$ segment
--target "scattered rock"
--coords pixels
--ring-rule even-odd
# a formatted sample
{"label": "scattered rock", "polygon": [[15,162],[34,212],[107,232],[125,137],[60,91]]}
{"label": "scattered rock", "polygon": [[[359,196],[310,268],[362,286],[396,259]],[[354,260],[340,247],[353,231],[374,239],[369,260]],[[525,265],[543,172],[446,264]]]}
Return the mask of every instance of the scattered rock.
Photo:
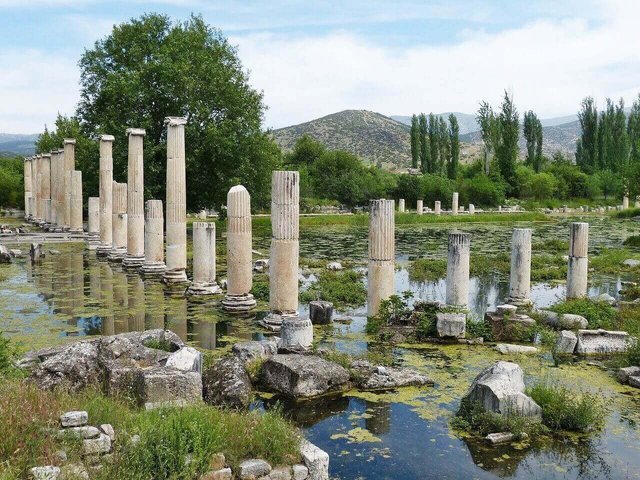
{"label": "scattered rock", "polygon": [[291,397],[311,397],[334,391],[340,391],[347,387],[349,379],[349,373],[342,366],[315,356],[311,356],[295,354],[279,354],[272,357],[264,363],[261,378],[266,387],[270,389]]}
{"label": "scattered rock", "polygon": [[309,472],[308,468],[304,465],[300,464],[297,464],[292,466],[293,476],[293,480],[305,480],[309,476]]}
{"label": "scattered rock", "polygon": [[23,256],[22,250],[18,249],[10,249],[9,251],[12,257],[15,258],[22,258]]}
{"label": "scattered rock", "polygon": [[623,261],[623,263],[625,266],[634,267],[640,266],[640,260],[634,259],[627,259]]}
{"label": "scattered rock", "polygon": [[209,468],[212,470],[219,470],[225,467],[226,463],[226,459],[223,453],[216,453],[211,456],[209,463]]}
{"label": "scattered rock", "polygon": [[556,340],[555,349],[555,354],[573,354],[577,343],[578,339],[576,335],[573,331],[567,330],[562,330]]}
{"label": "scattered rock", "polygon": [[278,347],[279,352],[286,353],[300,353],[309,350],[313,342],[313,326],[310,320],[296,316],[292,317],[288,316],[283,318],[280,333],[281,336]]}
{"label": "scattered rock", "polygon": [[105,434],[101,433],[97,438],[93,439],[85,439],[83,442],[83,451],[85,455],[97,455],[109,453],[111,449],[111,440],[109,436]]}
{"label": "scattered rock", "polygon": [[309,473],[308,480],[329,480],[329,455],[320,448],[304,439],[302,438],[300,450],[304,463],[308,470]]}
{"label": "scattered rock", "polygon": [[67,427],[78,427],[87,425],[88,421],[88,413],[85,411],[71,411],[63,414],[60,418],[61,426],[66,428]]}
{"label": "scattered rock", "polygon": [[269,266],[269,260],[267,259],[259,259],[255,261],[254,267],[254,271],[260,273],[265,271]]}
{"label": "scattered rock", "polygon": [[97,438],[101,433],[99,429],[95,427],[91,426],[81,426],[77,427],[72,427],[60,430],[58,432],[60,436],[69,435],[73,435],[80,438],[87,439]]}
{"label": "scattered rock", "polygon": [[252,341],[237,343],[233,345],[232,352],[245,366],[248,364],[257,360],[266,360],[277,353],[278,347],[278,337],[270,337],[269,339],[258,341]]}
{"label": "scattered rock", "polygon": [[240,463],[237,474],[239,479],[244,480],[254,480],[265,475],[269,474],[272,468],[266,461],[259,459],[250,459],[252,460],[247,460]]}
{"label": "scattered rock", "polygon": [[44,466],[38,467],[31,468],[30,472],[32,480],[55,480],[59,478],[61,473],[60,468],[53,466]]}
{"label": "scattered rock", "polygon": [[235,357],[221,358],[203,374],[203,379],[204,401],[210,405],[225,406],[235,408],[247,408],[251,400],[252,391],[250,379],[241,360]]}
{"label": "scattered rock", "polygon": [[358,372],[356,383],[357,387],[364,390],[383,390],[406,386],[415,386],[433,384],[431,379],[411,369],[377,366],[373,366],[367,361],[356,361],[352,363],[351,367]]}
{"label": "scattered rock", "polygon": [[469,391],[463,399],[472,403],[480,403],[486,410],[501,414],[512,413],[536,419],[541,419],[541,408],[536,402],[525,394],[524,375],[520,366],[515,363],[500,361],[481,372],[474,380]]}
{"label": "scattered rock", "polygon": [[640,388],[640,376],[630,376],[628,379],[628,384],[633,387],[636,388]]}
{"label": "scattered rock", "polygon": [[331,302],[318,300],[309,302],[309,315],[311,322],[315,325],[319,325],[330,324],[332,320],[333,310],[333,303]]}
{"label": "scattered rock", "polygon": [[629,377],[634,376],[640,376],[640,366],[631,366],[629,367],[620,368],[617,373],[617,376],[621,383],[628,383]]}
{"label": "scattered rock", "polygon": [[519,345],[509,344],[500,343],[495,346],[495,348],[499,353],[506,354],[530,354],[537,353],[538,351],[537,347]]}
{"label": "scattered rock", "polygon": [[604,293],[599,295],[596,299],[599,301],[608,303],[610,305],[614,306],[617,304],[617,300],[612,296],[607,293]]}
{"label": "scattered rock", "polygon": [[503,443],[510,442],[515,439],[515,435],[509,432],[501,432],[497,433],[493,433],[489,434],[484,438],[492,444],[498,444]]}
{"label": "scattered rock", "polygon": [[103,424],[99,426],[99,429],[104,433],[109,436],[112,442],[115,441],[115,432],[111,424]]}
{"label": "scattered rock", "polygon": [[626,351],[629,345],[630,337],[628,333],[623,331],[609,331],[601,329],[595,330],[586,330],[582,329],[578,331],[577,340],[576,353],[581,354],[606,354],[617,353]]}
{"label": "scattered rock", "polygon": [[341,263],[336,261],[337,262],[331,262],[327,264],[326,269],[328,270],[335,271],[339,271],[343,270],[343,267]]}
{"label": "scattered rock", "polygon": [[209,471],[200,477],[200,480],[232,480],[233,477],[231,468],[221,468],[221,469]]}
{"label": "scattered rock", "polygon": [[[2,245],[0,245],[0,263],[11,263],[12,260],[12,256],[9,250],[6,246]],[[45,467],[40,467],[43,468],[47,468]]]}
{"label": "scattered rock", "polygon": [[54,255],[59,255],[62,253],[58,250],[54,249],[50,249],[49,252],[49,254]]}
{"label": "scattered rock", "polygon": [[202,373],[202,353],[192,347],[186,346],[171,354],[167,359],[166,366],[187,372],[190,371]]}
{"label": "scattered rock", "polygon": [[272,469],[268,476],[269,480],[291,480],[292,476],[291,467],[287,466],[283,467],[278,467]]}
{"label": "scattered rock", "polygon": [[438,312],[436,315],[436,323],[438,335],[439,337],[458,338],[462,338],[465,336],[466,320],[466,315],[463,313],[448,313]]}

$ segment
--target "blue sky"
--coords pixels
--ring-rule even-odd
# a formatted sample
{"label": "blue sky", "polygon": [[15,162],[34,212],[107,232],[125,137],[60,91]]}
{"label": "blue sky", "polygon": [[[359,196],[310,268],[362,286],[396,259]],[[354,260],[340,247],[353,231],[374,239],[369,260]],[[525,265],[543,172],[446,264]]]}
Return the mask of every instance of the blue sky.
{"label": "blue sky", "polygon": [[520,110],[535,109],[543,118],[574,113],[582,97],[593,94],[601,103],[606,96],[623,97],[630,104],[640,89],[640,32],[635,23],[640,13],[640,3],[632,0],[534,1],[479,0],[447,1],[330,1],[322,2],[287,0],[263,1],[215,1],[183,0],[103,2],[95,0],[0,0],[0,132],[24,133],[40,131],[44,123],[50,124],[58,111],[71,115],[78,98],[78,59],[83,50],[110,32],[112,25],[147,12],[164,12],[176,19],[184,19],[192,12],[202,14],[207,22],[221,29],[237,47],[254,87],[263,91],[268,109],[264,126],[278,127],[301,122],[347,108],[363,108],[387,114],[408,114],[421,111],[458,111],[473,113],[482,98],[497,103],[504,88],[512,92]]}

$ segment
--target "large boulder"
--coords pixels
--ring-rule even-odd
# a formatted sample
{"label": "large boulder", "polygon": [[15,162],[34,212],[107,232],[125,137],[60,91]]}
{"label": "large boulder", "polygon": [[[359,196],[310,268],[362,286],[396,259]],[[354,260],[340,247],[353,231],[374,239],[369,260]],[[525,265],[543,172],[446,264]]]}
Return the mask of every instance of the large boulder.
{"label": "large boulder", "polygon": [[[54,351],[58,352],[45,357],[44,361],[36,365],[32,372],[31,377],[38,387],[47,391],[63,385],[73,391],[77,391],[88,386],[99,386],[103,378],[103,371],[99,362],[99,350],[95,342],[85,340]],[[36,353],[30,358],[39,358]]]}
{"label": "large boulder", "polygon": [[260,360],[264,361],[277,353],[278,349],[278,337],[270,337],[269,339],[258,341],[248,341],[234,344],[232,348],[232,352],[245,366],[253,362]]}
{"label": "large boulder", "polygon": [[605,354],[620,353],[626,351],[632,339],[627,332],[621,331],[609,331],[601,329],[595,330],[586,330],[582,329],[578,331],[577,340],[576,353],[584,355],[597,354]]}
{"label": "large boulder", "polygon": [[576,335],[573,331],[567,330],[562,330],[556,340],[555,349],[555,354],[573,354],[578,340]]}
{"label": "large boulder", "polygon": [[11,263],[12,259],[12,257],[11,253],[8,248],[4,245],[0,245],[0,263]]}
{"label": "large boulder", "polygon": [[304,463],[308,470],[308,480],[329,480],[329,457],[328,453],[304,439],[301,440],[300,452]]}
{"label": "large boulder", "polygon": [[333,310],[333,303],[331,302],[318,300],[309,302],[309,316],[312,324],[317,325],[321,325],[330,324],[332,320]]}
{"label": "large boulder", "polygon": [[240,409],[248,407],[250,403],[252,394],[251,382],[243,363],[239,358],[233,357],[219,359],[207,370],[203,374],[203,387],[204,401],[209,404],[220,406],[225,406]]}
{"label": "large boulder", "polygon": [[346,369],[337,364],[315,356],[292,354],[279,354],[272,357],[264,363],[261,374],[262,381],[267,388],[290,397],[312,397],[326,393],[344,390],[348,385],[350,375]]}
{"label": "large boulder", "polygon": [[540,319],[550,326],[556,329],[561,329],[574,330],[587,328],[588,322],[586,318],[582,316],[574,314],[561,314],[548,310],[540,310],[536,312]]}
{"label": "large boulder", "polygon": [[366,361],[359,360],[352,363],[351,368],[357,372],[355,382],[357,387],[364,390],[386,390],[406,386],[432,385],[433,381],[428,377],[408,368],[399,368],[384,366],[375,366]]}
{"label": "large boulder", "polygon": [[525,394],[524,375],[520,366],[515,363],[499,361],[484,370],[475,378],[469,391],[462,401],[473,403],[478,403],[483,406],[485,410],[501,414],[515,414],[536,419],[541,419],[541,408],[535,401]]}
{"label": "large boulder", "polygon": [[619,380],[623,383],[628,383],[630,377],[636,377],[640,376],[640,366],[631,366],[629,367],[620,368],[617,374]]}

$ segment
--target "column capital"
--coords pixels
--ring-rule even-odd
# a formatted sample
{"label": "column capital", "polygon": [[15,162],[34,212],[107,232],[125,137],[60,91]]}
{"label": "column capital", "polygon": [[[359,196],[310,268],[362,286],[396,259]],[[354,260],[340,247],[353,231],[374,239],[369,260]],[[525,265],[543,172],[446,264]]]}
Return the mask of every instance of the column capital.
{"label": "column capital", "polygon": [[64,144],[71,144],[75,145],[76,143],[76,139],[70,138],[65,138],[64,140]]}
{"label": "column capital", "polygon": [[169,126],[176,126],[183,125],[187,124],[187,120],[186,117],[180,117],[168,116],[170,117],[165,117],[164,123]]}
{"label": "column capital", "polygon": [[105,142],[113,142],[115,139],[113,135],[103,134],[100,137],[100,141]]}
{"label": "column capital", "polygon": [[137,128],[127,128],[126,131],[126,133],[128,136],[133,135],[145,136],[147,134],[146,133],[145,129]]}
{"label": "column capital", "polygon": [[51,153],[43,153],[42,156],[43,158],[48,157],[50,158],[51,157]]}

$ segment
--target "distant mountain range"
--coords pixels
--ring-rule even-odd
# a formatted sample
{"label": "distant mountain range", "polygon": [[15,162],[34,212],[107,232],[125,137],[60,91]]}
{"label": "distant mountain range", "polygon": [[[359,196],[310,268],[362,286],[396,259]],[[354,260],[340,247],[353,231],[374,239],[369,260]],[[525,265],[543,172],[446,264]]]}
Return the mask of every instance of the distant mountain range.
{"label": "distant mountain range", "polygon": [[8,155],[33,155],[35,152],[35,143],[38,137],[38,134],[14,134],[0,133],[0,153]]}

